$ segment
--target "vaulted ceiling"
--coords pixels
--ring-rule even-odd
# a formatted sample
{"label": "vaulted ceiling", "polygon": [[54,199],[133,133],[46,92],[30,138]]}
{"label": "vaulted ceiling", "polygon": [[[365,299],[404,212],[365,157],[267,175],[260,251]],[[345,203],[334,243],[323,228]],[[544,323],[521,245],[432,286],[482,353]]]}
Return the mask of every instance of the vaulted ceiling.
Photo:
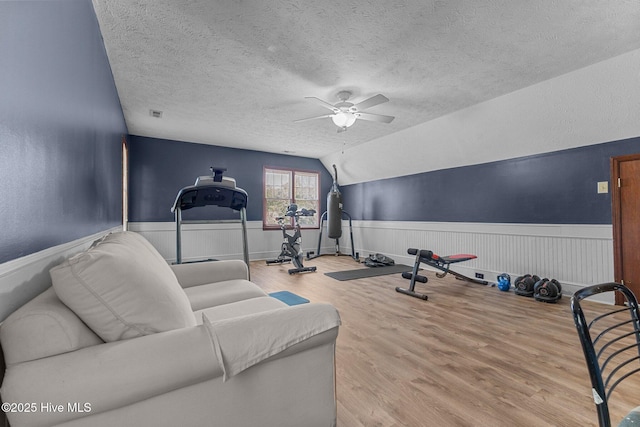
{"label": "vaulted ceiling", "polygon": [[[610,58],[640,48],[640,3],[636,0],[541,0],[537,1],[513,0],[329,0],[312,2],[295,0],[93,0],[93,2],[130,134],[318,158],[340,150],[350,148]],[[316,97],[333,104],[341,90],[350,90],[355,103],[381,92],[389,101],[366,110],[371,113],[395,116],[391,124],[359,120],[345,132],[340,132],[329,118],[300,122],[294,120],[327,114],[332,112],[306,97]],[[161,118],[152,117],[151,110],[163,112]]]}

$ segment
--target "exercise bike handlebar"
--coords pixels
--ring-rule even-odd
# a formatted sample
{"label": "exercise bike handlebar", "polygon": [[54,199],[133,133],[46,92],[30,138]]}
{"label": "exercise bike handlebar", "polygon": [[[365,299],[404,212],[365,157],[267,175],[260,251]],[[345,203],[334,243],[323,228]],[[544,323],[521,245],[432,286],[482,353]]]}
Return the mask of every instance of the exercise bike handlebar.
{"label": "exercise bike handlebar", "polygon": [[292,217],[307,216],[311,216],[315,215],[316,211],[312,209],[308,210],[304,208],[296,211],[288,211],[285,215],[285,216]]}
{"label": "exercise bike handlebar", "polygon": [[308,210],[303,208],[303,209],[293,212],[295,211],[289,211],[284,215],[286,216],[281,216],[275,217],[275,220],[279,222],[282,226],[282,224],[286,218],[287,217],[294,217],[297,221],[297,218],[301,216],[306,217],[315,215],[316,211],[314,209],[310,209]]}
{"label": "exercise bike handlebar", "polygon": [[311,216],[315,215],[316,211],[313,209],[309,209],[309,210],[302,208],[299,212],[299,216]]}

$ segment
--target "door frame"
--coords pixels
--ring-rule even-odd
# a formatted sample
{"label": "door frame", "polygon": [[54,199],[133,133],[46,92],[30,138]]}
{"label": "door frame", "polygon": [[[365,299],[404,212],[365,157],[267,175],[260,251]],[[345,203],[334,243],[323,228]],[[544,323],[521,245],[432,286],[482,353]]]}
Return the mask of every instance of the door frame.
{"label": "door frame", "polygon": [[122,154],[122,222],[123,230],[126,231],[128,230],[128,217],[129,205],[128,201],[129,173],[129,145],[127,137],[123,134],[121,138]]}
{"label": "door frame", "polygon": [[[612,205],[613,246],[614,256],[614,281],[619,283],[623,280],[622,275],[622,233],[621,224],[620,187],[619,183],[620,175],[620,163],[628,161],[640,160],[640,153],[635,154],[611,157],[610,162],[610,166]],[[623,296],[616,294],[616,304],[623,304]]]}

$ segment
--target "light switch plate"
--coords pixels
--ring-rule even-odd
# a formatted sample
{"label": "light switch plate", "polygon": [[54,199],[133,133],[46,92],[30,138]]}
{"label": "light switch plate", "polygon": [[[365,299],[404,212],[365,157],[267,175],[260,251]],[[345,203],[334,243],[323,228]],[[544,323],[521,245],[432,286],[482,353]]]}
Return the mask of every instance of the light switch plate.
{"label": "light switch plate", "polygon": [[608,181],[604,181],[602,182],[598,182],[597,192],[600,194],[604,193],[608,193]]}

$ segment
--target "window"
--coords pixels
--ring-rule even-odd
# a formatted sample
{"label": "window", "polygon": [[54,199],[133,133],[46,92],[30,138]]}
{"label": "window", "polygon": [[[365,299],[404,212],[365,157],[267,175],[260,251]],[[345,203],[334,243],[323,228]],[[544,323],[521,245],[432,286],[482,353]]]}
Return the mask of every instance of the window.
{"label": "window", "polygon": [[293,203],[297,204],[299,209],[312,209],[316,211],[315,216],[299,217],[300,228],[319,228],[319,206],[320,176],[318,172],[270,168],[264,168],[263,229],[275,229],[280,227],[275,218],[285,214],[289,205]]}

